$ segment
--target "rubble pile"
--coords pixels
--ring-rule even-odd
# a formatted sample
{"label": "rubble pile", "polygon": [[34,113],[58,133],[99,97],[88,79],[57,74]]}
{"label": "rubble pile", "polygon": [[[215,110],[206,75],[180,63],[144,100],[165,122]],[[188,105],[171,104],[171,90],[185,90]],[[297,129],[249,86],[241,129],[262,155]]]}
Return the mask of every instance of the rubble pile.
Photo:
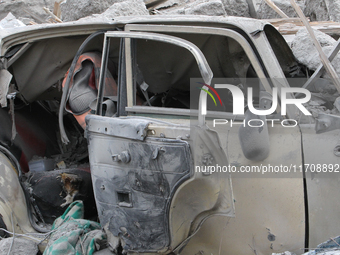
{"label": "rubble pile", "polygon": [[204,0],[200,0],[189,2],[187,2],[180,0],[179,1],[169,0],[158,6],[154,9],[153,13],[167,15],[198,15],[221,16],[226,16],[227,14],[225,10],[224,6],[221,0],[208,1]]}
{"label": "rubble pile", "polygon": [[15,16],[20,20],[26,24],[33,20],[37,23],[44,23],[48,21],[49,15],[43,10],[43,6],[53,10],[55,0],[3,0],[0,3],[0,20],[6,17],[10,11]]}
{"label": "rubble pile", "polygon": [[1,20],[0,21],[0,29],[10,28],[15,27],[25,26],[25,24],[21,21],[17,19],[16,18],[12,13],[9,13],[6,17]]}
{"label": "rubble pile", "polygon": [[[306,106],[313,114],[324,113],[335,114],[339,114],[340,106],[335,102],[338,102],[337,98],[340,96],[336,88],[332,83],[332,79],[326,71],[323,72],[320,79],[308,88],[312,93],[312,97]],[[319,54],[314,45],[307,29],[303,28],[297,32],[291,44],[291,48],[296,59],[302,64],[310,70],[313,71],[317,70],[322,63]],[[324,33],[314,29],[314,33],[323,50],[328,57],[337,42],[334,38]],[[336,72],[340,75],[340,55],[339,52],[331,62]]]}
{"label": "rubble pile", "polygon": [[[106,19],[111,20],[118,16],[122,16],[143,15],[149,15],[149,13],[143,1],[144,0],[125,0],[127,1],[122,1],[115,3],[107,9],[107,10],[100,14],[93,14],[90,16],[83,16],[85,17],[80,20],[99,19]],[[64,7],[62,7],[63,11]],[[69,16],[72,17],[72,15]]]}
{"label": "rubble pile", "polygon": [[81,0],[69,0],[61,4],[61,17],[63,21],[74,21],[85,17],[88,18],[94,17],[99,18],[104,18],[111,19],[118,16],[145,15],[149,14],[143,1],[144,0],[126,0],[128,1],[119,0],[97,1],[89,0],[85,1]]}
{"label": "rubble pile", "polygon": [[[265,19],[282,18],[263,0],[215,0],[211,1],[207,0],[167,0],[163,1],[149,0],[128,1],[120,0],[109,0],[105,1],[93,0],[2,0],[0,3],[0,20],[6,17],[10,12],[25,24],[40,23],[50,22],[51,15],[46,12],[43,7],[47,8],[52,12],[56,3],[60,6],[61,16],[59,17],[63,22],[74,21],[93,15],[105,14],[99,18],[110,18],[118,16],[137,15],[148,15],[147,6],[150,13],[156,15],[168,15],[172,14],[193,15],[228,16],[250,17],[254,18]],[[311,21],[325,21],[330,20],[340,22],[340,0],[296,0],[298,4]],[[289,17],[296,17],[296,14],[290,3],[290,0],[271,0]]]}
{"label": "rubble pile", "polygon": [[305,15],[309,17],[311,21],[330,20],[339,22],[340,20],[340,1],[338,0],[306,0],[306,2]]}
{"label": "rubble pile", "polygon": [[[257,18],[262,19],[269,19],[282,18],[264,1],[262,1],[257,12]],[[272,0],[273,3],[277,6],[289,17],[297,17],[296,13],[294,9],[291,5],[290,0]],[[305,0],[298,0],[297,3],[303,11],[306,7],[305,6]]]}
{"label": "rubble pile", "polygon": [[[299,30],[293,40],[291,44],[291,48],[295,57],[296,57],[299,62],[306,66],[310,69],[314,71],[318,68],[321,63],[321,58],[320,60],[319,54],[314,45],[306,28],[302,28],[304,29]],[[324,33],[314,29],[314,34],[315,34],[323,50],[327,55],[330,53],[336,42],[336,40],[330,36]],[[340,56],[336,56],[332,63],[337,72],[340,73]]]}
{"label": "rubble pile", "polygon": [[226,11],[227,15],[231,16],[235,16],[250,17],[249,6],[247,1],[245,0],[223,0],[224,7]]}
{"label": "rubble pile", "polygon": [[211,1],[213,2],[208,2],[195,5],[194,4],[192,8],[188,8],[188,9],[185,13],[185,14],[192,15],[202,15],[217,16],[221,16],[226,15],[226,13],[223,7],[223,5],[221,1]]}
{"label": "rubble pile", "polygon": [[62,18],[63,21],[74,21],[79,19],[85,17],[89,16],[93,14],[98,14],[102,13],[107,10],[110,6],[114,4],[123,1],[117,0],[109,0],[105,1],[95,0],[69,0],[61,4],[61,8]]}

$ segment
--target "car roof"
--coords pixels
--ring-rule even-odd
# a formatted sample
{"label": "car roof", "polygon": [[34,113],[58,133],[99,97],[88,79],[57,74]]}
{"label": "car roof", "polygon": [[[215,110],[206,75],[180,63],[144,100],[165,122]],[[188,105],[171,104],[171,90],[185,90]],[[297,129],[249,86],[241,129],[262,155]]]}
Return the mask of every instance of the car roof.
{"label": "car roof", "polygon": [[123,16],[112,19],[91,17],[86,19],[81,19],[77,21],[51,24],[40,24],[0,30],[0,56],[3,56],[9,48],[15,45],[47,38],[75,35],[90,34],[99,30],[113,29],[116,27],[122,27],[127,24],[153,24],[197,26],[222,27],[233,27],[250,34],[255,31],[262,31],[265,25],[269,24],[268,22],[249,18],[226,16],[227,17],[219,16],[185,15],[178,15],[174,16],[166,15],[147,15],[143,16]]}

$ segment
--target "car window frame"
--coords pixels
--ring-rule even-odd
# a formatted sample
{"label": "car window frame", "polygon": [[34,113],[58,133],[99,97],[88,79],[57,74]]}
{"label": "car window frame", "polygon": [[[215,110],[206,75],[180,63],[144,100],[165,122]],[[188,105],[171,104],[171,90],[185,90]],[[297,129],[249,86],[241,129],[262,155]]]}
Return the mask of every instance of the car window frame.
{"label": "car window frame", "polygon": [[[158,41],[175,45],[187,49],[194,57],[197,63],[200,72],[203,79],[206,84],[210,85],[213,75],[210,67],[204,55],[196,45],[184,39],[173,36],[160,34],[156,33],[142,32],[111,31],[110,31],[105,33],[103,47],[98,91],[96,111],[96,115],[102,115],[102,108],[104,88],[109,52],[110,38],[124,38],[126,77],[126,85],[127,103],[126,112],[129,108],[133,108],[135,101],[135,91],[133,79],[132,54],[131,39],[142,39]],[[174,113],[181,115],[184,109],[174,109]],[[205,96],[206,101],[206,93],[201,93],[201,96]],[[204,116],[199,115],[199,119],[204,119]],[[156,107],[151,107],[151,109],[158,108]],[[122,84],[118,84],[119,87]]]}

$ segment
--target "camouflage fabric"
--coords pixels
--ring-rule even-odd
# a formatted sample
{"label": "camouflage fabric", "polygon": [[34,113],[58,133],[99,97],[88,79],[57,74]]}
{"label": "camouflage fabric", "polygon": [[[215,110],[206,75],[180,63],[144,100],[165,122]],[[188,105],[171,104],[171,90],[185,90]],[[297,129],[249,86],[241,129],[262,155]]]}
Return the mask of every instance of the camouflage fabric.
{"label": "camouflage fabric", "polygon": [[84,207],[82,201],[76,201],[69,205],[69,206],[62,216],[56,219],[52,228],[53,231],[43,255],[91,255],[98,249],[99,249],[102,243],[106,242],[106,237],[99,223],[88,220],[82,219],[84,215]]}

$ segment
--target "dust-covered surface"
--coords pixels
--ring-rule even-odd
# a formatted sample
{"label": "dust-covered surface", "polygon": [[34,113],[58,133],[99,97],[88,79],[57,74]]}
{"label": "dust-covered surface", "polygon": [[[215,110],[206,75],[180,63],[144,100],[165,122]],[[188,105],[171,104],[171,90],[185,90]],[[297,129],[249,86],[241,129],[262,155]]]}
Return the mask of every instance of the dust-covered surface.
{"label": "dust-covered surface", "polygon": [[330,20],[339,22],[340,20],[340,1],[338,0],[306,0],[306,4],[305,13],[310,19],[312,21],[326,20]]}
{"label": "dust-covered surface", "polygon": [[[85,15],[81,20],[88,21],[92,19],[97,20],[112,20],[116,17],[121,16],[138,16],[149,15],[149,13],[143,1],[141,0],[125,0],[127,1],[122,1],[114,4],[102,13],[100,14],[96,14],[96,12],[90,16]],[[72,17],[72,14],[70,14],[71,16]],[[72,18],[70,19],[73,20]],[[76,20],[78,19],[73,19]]]}
{"label": "dust-covered surface", "polygon": [[[311,37],[306,29],[300,29],[292,42],[291,46],[293,53],[300,63],[304,64],[306,66],[310,69],[314,71],[318,68],[321,63],[321,58],[320,60],[319,54],[312,41]],[[330,36],[317,30],[314,30],[314,34],[315,34],[324,52],[328,55],[335,44],[336,40]],[[332,62],[334,66],[338,73],[340,73],[340,58],[336,57],[333,62]]]}
{"label": "dust-covered surface", "polygon": [[226,15],[226,12],[223,4],[221,0],[213,1],[200,1],[200,0],[190,3],[183,4],[183,3],[179,1],[177,2],[173,1],[169,0],[171,1],[166,1],[165,3],[158,7],[153,11],[153,13],[163,15],[176,15],[180,14],[187,15],[201,15],[218,16],[222,16]]}
{"label": "dust-covered surface", "polygon": [[72,21],[77,20],[84,17],[90,16],[93,14],[98,14],[102,13],[115,3],[122,2],[121,0],[109,0],[105,1],[97,0],[68,0],[61,4],[62,20],[65,21]]}
{"label": "dust-covered surface", "polygon": [[43,7],[46,7],[50,9],[53,9],[54,4],[55,0],[1,0],[0,3],[0,20],[4,18],[9,12],[13,12],[11,13],[18,18],[30,19],[34,16],[36,20],[41,22],[45,21],[49,17],[43,9]]}
{"label": "dust-covered surface", "polygon": [[25,26],[25,24],[21,21],[17,19],[16,18],[10,11],[7,16],[0,21],[0,29],[3,29],[16,27]]}
{"label": "dust-covered surface", "polygon": [[[211,1],[205,0],[177,0],[159,1],[148,9],[144,0],[110,0],[106,1],[92,0],[71,0],[59,1],[60,7],[58,17],[59,21],[54,17],[44,11],[43,7],[47,8],[52,12],[54,8],[55,0],[1,0],[0,5],[0,28],[3,29],[40,23],[49,23],[75,21],[77,20],[86,21],[98,20],[111,21],[120,16],[177,15],[239,16],[263,19],[280,18],[278,14],[262,0],[215,0]],[[324,70],[319,81],[309,88],[312,93],[312,99],[305,105],[315,118],[321,113],[340,115],[340,95],[328,74]],[[302,29],[294,35],[290,46],[295,57],[304,71],[310,75],[321,65],[320,57],[306,29]],[[312,21],[340,21],[340,0],[297,0],[297,2],[308,18]],[[14,254],[37,254],[38,250],[36,243],[20,238],[16,238],[11,248]],[[337,250],[340,242],[339,237],[320,245],[306,254],[340,254]],[[337,35],[330,36],[315,29],[315,34],[324,52],[328,55],[336,44]],[[290,0],[272,0],[285,13],[290,17],[296,17],[296,13],[291,6]],[[0,254],[7,254],[8,250],[12,243],[12,238],[6,238],[0,242]],[[335,70],[340,76],[340,55],[338,54],[332,62]],[[65,235],[66,231],[57,233],[54,236],[59,238]],[[111,250],[105,249],[102,254],[112,254]],[[73,202],[72,189],[69,193],[71,200],[67,204]],[[277,254],[293,255],[295,253],[287,252]],[[329,246],[332,242],[334,246]]]}
{"label": "dust-covered surface", "polygon": [[38,254],[38,246],[36,242],[23,238],[19,238],[17,237],[13,239],[11,236],[10,238],[6,238],[0,241],[0,254],[9,254],[9,251],[11,251],[10,255],[11,254],[20,255],[34,255]]}
{"label": "dust-covered surface", "polygon": [[[257,18],[264,19],[268,19],[281,18],[279,14],[278,14],[264,1],[262,1],[259,5],[258,14]],[[295,11],[293,7],[291,6],[290,1],[291,0],[273,0],[272,2],[276,5],[289,17],[295,17],[297,16]],[[296,1],[303,11],[305,8],[305,0],[300,0]]]}
{"label": "dust-covered surface", "polygon": [[[248,17],[264,19],[282,18],[263,0],[216,0],[212,1],[204,0],[129,0],[110,0],[106,1],[92,0],[61,0],[57,1],[51,0],[2,0],[0,3],[0,20],[7,16],[9,12],[26,24],[55,22],[55,19],[42,8],[46,8],[58,16],[62,22],[72,21],[95,16],[99,18],[107,18],[111,19],[118,16],[146,15],[149,11],[151,15],[167,15],[171,14],[192,15],[227,16],[233,16]],[[340,21],[340,0],[297,0],[297,3],[311,21]],[[296,13],[290,3],[290,0],[271,0],[289,17],[297,17]],[[101,16],[97,15],[104,14]]]}

